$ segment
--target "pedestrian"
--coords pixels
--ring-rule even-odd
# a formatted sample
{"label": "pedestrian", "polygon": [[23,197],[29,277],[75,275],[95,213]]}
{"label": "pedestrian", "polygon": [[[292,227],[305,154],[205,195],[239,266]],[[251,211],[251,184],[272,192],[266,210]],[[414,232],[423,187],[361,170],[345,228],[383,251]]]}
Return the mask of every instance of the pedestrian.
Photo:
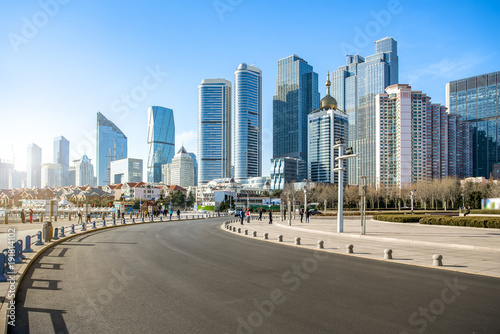
{"label": "pedestrian", "polygon": [[470,215],[470,206],[468,206],[466,212],[464,213],[464,217],[468,215],[469,213]]}
{"label": "pedestrian", "polygon": [[283,220],[286,220],[286,207],[283,212]]}
{"label": "pedestrian", "polygon": [[173,211],[171,208],[169,211],[169,219],[172,220],[172,217]]}
{"label": "pedestrian", "polygon": [[30,223],[33,223],[33,211],[31,208],[29,212],[29,217]]}
{"label": "pedestrian", "polygon": [[310,210],[308,208],[305,213],[306,221],[306,223],[309,223]]}
{"label": "pedestrian", "polygon": [[262,208],[260,208],[259,213],[259,221],[262,221],[262,216],[263,212]]}
{"label": "pedestrian", "polygon": [[22,209],[21,214],[21,222],[24,223],[25,223],[25,214],[24,209]]}
{"label": "pedestrian", "polygon": [[247,223],[250,223],[251,217],[250,210],[248,210],[246,214],[247,218]]}
{"label": "pedestrian", "polygon": [[179,209],[178,208],[177,213],[178,218],[180,221],[180,213],[181,213]]}
{"label": "pedestrian", "polygon": [[272,211],[269,211],[269,224],[272,224],[272,220],[273,222],[272,217]]}
{"label": "pedestrian", "polygon": [[304,212],[302,208],[301,208],[299,212],[300,216],[300,222],[303,223],[303,218]]}
{"label": "pedestrian", "polygon": [[79,209],[78,214],[78,223],[82,223],[83,222],[82,217],[82,213]]}
{"label": "pedestrian", "polygon": [[240,212],[240,224],[243,225],[244,217],[244,213],[242,209]]}

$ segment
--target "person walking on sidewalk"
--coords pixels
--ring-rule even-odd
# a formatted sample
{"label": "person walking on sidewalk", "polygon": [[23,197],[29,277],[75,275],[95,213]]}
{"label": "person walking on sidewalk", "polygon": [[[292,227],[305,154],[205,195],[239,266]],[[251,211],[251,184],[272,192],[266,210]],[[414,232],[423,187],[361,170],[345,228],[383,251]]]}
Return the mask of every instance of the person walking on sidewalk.
{"label": "person walking on sidewalk", "polygon": [[250,223],[251,217],[250,211],[248,208],[246,215],[247,219],[247,223]]}
{"label": "person walking on sidewalk", "polygon": [[78,214],[78,223],[82,223],[83,222],[82,217],[82,213],[79,209]]}
{"label": "person walking on sidewalk", "polygon": [[262,215],[263,211],[261,207],[259,210],[259,221],[262,221]]}
{"label": "person walking on sidewalk", "polygon": [[306,221],[306,223],[309,223],[309,220],[310,212],[308,208],[305,213]]}
{"label": "person walking on sidewalk", "polygon": [[181,213],[179,209],[177,211],[177,216],[180,221],[180,213]]}
{"label": "person walking on sidewalk", "polygon": [[21,221],[24,225],[25,221],[25,213],[24,209],[22,209],[21,214]]}
{"label": "person walking on sidewalk", "polygon": [[301,208],[299,212],[300,216],[300,222],[303,223],[303,218],[304,212],[302,208]]}
{"label": "person walking on sidewalk", "polygon": [[283,220],[286,220],[286,208],[284,208],[283,215]]}
{"label": "person walking on sidewalk", "polygon": [[243,225],[244,217],[244,213],[242,209],[240,212],[240,224]]}
{"label": "person walking on sidewalk", "polygon": [[270,209],[269,214],[269,224],[272,224],[272,217],[273,219],[272,215],[272,211]]}
{"label": "person walking on sidewalk", "polygon": [[33,211],[31,208],[29,212],[29,217],[30,223],[33,223]]}

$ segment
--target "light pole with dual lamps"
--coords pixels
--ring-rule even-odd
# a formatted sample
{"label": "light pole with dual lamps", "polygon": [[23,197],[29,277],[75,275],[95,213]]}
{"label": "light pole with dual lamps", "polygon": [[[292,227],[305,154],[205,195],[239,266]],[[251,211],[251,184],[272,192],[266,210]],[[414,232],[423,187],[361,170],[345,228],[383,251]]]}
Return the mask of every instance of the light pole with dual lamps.
{"label": "light pole with dual lamps", "polygon": [[[333,169],[333,172],[338,172],[338,202],[337,225],[337,232],[342,234],[343,230],[343,177],[345,169],[344,170],[343,161],[347,159],[357,157],[357,154],[353,153],[352,147],[347,147],[342,138],[338,138],[340,139],[335,140],[335,144],[332,149],[338,149],[338,157],[334,159],[338,162],[338,167]],[[344,155],[344,148],[346,149]]]}

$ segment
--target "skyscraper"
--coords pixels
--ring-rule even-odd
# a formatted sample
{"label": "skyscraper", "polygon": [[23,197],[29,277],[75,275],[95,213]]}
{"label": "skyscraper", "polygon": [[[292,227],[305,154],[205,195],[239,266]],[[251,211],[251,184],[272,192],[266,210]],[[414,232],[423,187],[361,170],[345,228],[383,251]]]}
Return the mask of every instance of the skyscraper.
{"label": "skyscraper", "polygon": [[500,101],[500,71],[468,78],[452,81],[446,84],[446,104],[449,112],[460,116],[472,126],[472,139],[473,169],[472,174],[476,177],[481,176],[489,178],[492,171],[493,164],[500,162],[500,111],[499,107]]}
{"label": "skyscraper", "polygon": [[234,90],[234,158],[235,174],[234,176],[237,181],[253,177],[261,176],[262,172],[262,77],[260,69],[241,63],[235,73]]}
{"label": "skyscraper", "polygon": [[188,153],[191,157],[193,159],[194,171],[194,185],[197,186],[198,182],[198,166],[196,154],[192,152],[188,152]]}
{"label": "skyscraper", "polygon": [[194,166],[193,159],[185,149],[186,148],[182,147],[173,158],[171,163],[167,164],[166,169],[166,185],[177,185],[186,188],[190,186],[194,186]]}
{"label": "skyscraper", "polygon": [[45,163],[41,165],[41,183],[42,187],[58,187],[62,186],[62,165],[53,163]]}
{"label": "skyscraper", "polygon": [[41,187],[41,171],[42,153],[42,149],[33,143],[28,145],[27,152],[27,188],[37,187]]}
{"label": "skyscraper", "polygon": [[[335,163],[335,158],[338,157],[338,150],[333,149],[336,140],[341,139],[346,143],[348,139],[348,117],[344,112],[337,109],[337,102],[330,94],[330,86],[329,73],[326,84],[327,88],[327,95],[321,100],[319,108],[308,115],[308,179],[314,182],[327,183],[338,183],[338,173],[334,173]],[[347,173],[344,173],[344,178],[343,182],[347,182]]]}
{"label": "skyscraper", "polygon": [[119,128],[98,111],[97,116],[97,141],[96,145],[97,167],[97,182],[100,187],[111,183],[110,178],[110,162],[117,160],[127,158],[127,138]]}
{"label": "skyscraper", "polygon": [[91,161],[85,153],[80,160],[74,160],[75,170],[75,186],[94,186],[94,169]]}
{"label": "skyscraper", "polygon": [[332,73],[332,95],[338,102],[339,109],[345,111],[349,118],[349,144],[358,157],[349,161],[348,174],[349,184],[358,184],[359,176],[366,176],[369,184],[376,183],[376,159],[375,152],[376,142],[375,137],[376,127],[375,123],[376,103],[376,95],[384,92],[385,88],[398,82],[398,66],[397,43],[393,38],[387,37],[376,42],[376,53],[365,59],[359,55],[347,55],[347,65],[340,67],[337,71]]}
{"label": "skyscraper", "polygon": [[69,142],[63,135],[58,137],[54,138],[53,149],[53,164],[59,164],[62,166],[61,179],[62,186],[66,186],[70,185],[69,182]]}
{"label": "skyscraper", "polygon": [[148,131],[147,142],[148,146],[147,169],[147,182],[162,182],[162,177],[161,166],[171,162],[175,152],[175,125],[174,121],[173,110],[159,106],[152,106],[148,108]]}
{"label": "skyscraper", "polygon": [[204,79],[199,86],[198,142],[198,184],[206,183],[214,179],[225,178],[230,177],[231,173],[231,83],[224,79]]}
{"label": "skyscraper", "polygon": [[125,158],[126,159],[116,160],[111,163],[111,182],[114,184],[119,184],[131,182],[132,183],[139,182],[143,181],[143,159]]}
{"label": "skyscraper", "polygon": [[[308,154],[307,149],[308,114],[319,107],[320,95],[318,89],[318,75],[313,71],[313,67],[303,59],[295,55],[278,60],[278,71],[276,83],[276,94],[273,98],[273,158],[278,158],[287,157],[300,159],[304,161],[307,169],[307,158]],[[293,178],[300,181],[307,176],[307,175],[298,175]]]}

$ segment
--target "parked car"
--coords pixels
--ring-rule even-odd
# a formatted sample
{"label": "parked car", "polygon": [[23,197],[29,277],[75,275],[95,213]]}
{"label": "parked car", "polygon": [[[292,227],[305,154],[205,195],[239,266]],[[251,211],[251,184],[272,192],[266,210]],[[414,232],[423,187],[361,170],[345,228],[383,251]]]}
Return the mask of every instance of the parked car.
{"label": "parked car", "polygon": [[201,213],[207,213],[207,211],[203,209],[199,209],[198,212]]}
{"label": "parked car", "polygon": [[229,209],[228,211],[227,209],[227,213],[230,214],[234,214],[237,212],[233,209]]}
{"label": "parked car", "polygon": [[236,216],[234,217],[237,217],[241,216],[242,210],[237,210],[234,215]]}
{"label": "parked car", "polygon": [[310,215],[314,215],[321,214],[323,213],[315,209],[311,210],[310,211]]}

